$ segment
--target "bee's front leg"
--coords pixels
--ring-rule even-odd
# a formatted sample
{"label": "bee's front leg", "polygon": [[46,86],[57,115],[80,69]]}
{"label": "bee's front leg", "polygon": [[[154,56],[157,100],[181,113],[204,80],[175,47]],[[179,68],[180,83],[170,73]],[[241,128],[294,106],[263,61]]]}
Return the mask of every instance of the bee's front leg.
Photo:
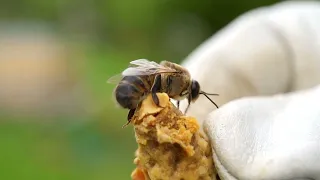
{"label": "bee's front leg", "polygon": [[191,97],[192,99],[191,95],[190,93],[187,99],[188,101],[188,105],[186,109],[185,110],[185,114],[184,112],[185,116],[190,106],[191,102]]}
{"label": "bee's front leg", "polygon": [[124,127],[123,128],[127,126],[129,124],[130,124],[132,118],[134,114],[136,109],[130,109],[128,113],[127,120],[128,120],[126,124],[122,126]]}
{"label": "bee's front leg", "polygon": [[151,89],[151,94],[154,102],[158,107],[159,105],[159,99],[156,94],[156,93],[160,91],[161,85],[161,75],[159,74],[157,75],[156,76],[154,82]]}
{"label": "bee's front leg", "polygon": [[127,117],[128,122],[130,122],[134,114],[136,109],[130,109]]}

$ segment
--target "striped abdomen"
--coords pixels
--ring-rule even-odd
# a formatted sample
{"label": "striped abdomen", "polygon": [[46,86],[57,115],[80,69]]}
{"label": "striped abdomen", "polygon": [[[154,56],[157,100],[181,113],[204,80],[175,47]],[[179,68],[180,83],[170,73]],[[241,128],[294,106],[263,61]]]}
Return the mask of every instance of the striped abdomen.
{"label": "striped abdomen", "polygon": [[148,92],[150,92],[152,81],[150,81],[151,76],[146,78],[146,79],[141,78],[143,77],[135,76],[125,76],[121,81],[116,88],[115,93],[116,99],[119,104],[124,108],[131,109],[135,109],[140,102],[145,96]]}

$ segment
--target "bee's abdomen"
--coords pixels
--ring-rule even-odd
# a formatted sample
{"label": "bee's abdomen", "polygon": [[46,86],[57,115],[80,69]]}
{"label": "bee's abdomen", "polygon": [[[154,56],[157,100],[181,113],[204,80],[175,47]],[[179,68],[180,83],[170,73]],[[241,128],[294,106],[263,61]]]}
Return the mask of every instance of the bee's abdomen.
{"label": "bee's abdomen", "polygon": [[145,94],[146,91],[147,93],[147,90],[142,80],[138,77],[132,76],[127,76],[129,77],[124,77],[122,81],[119,84],[116,89],[115,94],[117,102],[124,108],[132,109],[136,108],[138,104]]}

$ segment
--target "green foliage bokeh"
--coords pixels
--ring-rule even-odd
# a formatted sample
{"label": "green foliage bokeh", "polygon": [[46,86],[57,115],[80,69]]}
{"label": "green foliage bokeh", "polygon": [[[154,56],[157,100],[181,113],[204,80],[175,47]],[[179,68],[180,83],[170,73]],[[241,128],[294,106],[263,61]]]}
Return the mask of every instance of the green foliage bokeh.
{"label": "green foliage bokeh", "polygon": [[[98,109],[84,116],[75,115],[71,116],[57,115],[43,123],[41,117],[28,117],[22,119],[3,112],[0,119],[5,119],[0,125],[0,179],[31,179],[35,180],[80,179],[100,180],[105,179],[130,179],[130,174],[134,167],[133,160],[136,147],[133,130],[130,126],[124,129],[120,128],[126,121],[126,111],[115,107],[111,97],[114,86],[106,83],[107,78],[119,72],[126,67],[129,61],[140,58],[147,58],[155,61],[168,60],[179,63],[201,43],[241,14],[251,9],[275,3],[275,0],[229,0],[225,1],[207,0],[194,1],[190,0],[137,0],[133,1],[125,0],[51,0],[47,1],[39,0],[17,0],[2,2],[0,8],[0,22],[32,21],[44,23],[73,47],[80,48],[82,61],[75,59],[71,60],[76,68],[79,64],[83,66],[80,77],[85,83],[86,89],[90,91],[89,109]],[[36,118],[40,121],[33,121]],[[28,122],[28,118],[33,120]]]}

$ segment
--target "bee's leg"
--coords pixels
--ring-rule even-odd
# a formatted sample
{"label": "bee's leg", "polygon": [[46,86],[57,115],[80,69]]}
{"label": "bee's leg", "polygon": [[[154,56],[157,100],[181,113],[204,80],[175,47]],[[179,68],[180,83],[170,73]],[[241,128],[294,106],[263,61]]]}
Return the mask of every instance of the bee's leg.
{"label": "bee's leg", "polygon": [[177,107],[179,110],[180,104],[180,100],[178,100],[177,103]]}
{"label": "bee's leg", "polygon": [[151,92],[154,103],[158,106],[159,106],[159,100],[156,94],[158,91],[159,93],[159,91],[161,87],[161,75],[159,74],[160,75],[156,75],[154,82],[151,89]]}
{"label": "bee's leg", "polygon": [[192,98],[190,93],[187,99],[188,99],[188,105],[186,109],[185,108],[185,113],[183,114],[186,114],[190,106],[191,102],[191,98]]}
{"label": "bee's leg", "polygon": [[186,115],[187,112],[189,108],[190,104],[189,102],[188,105],[186,109],[184,114]]}
{"label": "bee's leg", "polygon": [[130,122],[134,114],[136,109],[130,109],[127,117],[127,120]]}
{"label": "bee's leg", "polygon": [[134,114],[136,109],[130,109],[127,117],[128,122],[124,125],[123,126],[122,128],[126,127],[129,123],[130,124],[132,118]]}

